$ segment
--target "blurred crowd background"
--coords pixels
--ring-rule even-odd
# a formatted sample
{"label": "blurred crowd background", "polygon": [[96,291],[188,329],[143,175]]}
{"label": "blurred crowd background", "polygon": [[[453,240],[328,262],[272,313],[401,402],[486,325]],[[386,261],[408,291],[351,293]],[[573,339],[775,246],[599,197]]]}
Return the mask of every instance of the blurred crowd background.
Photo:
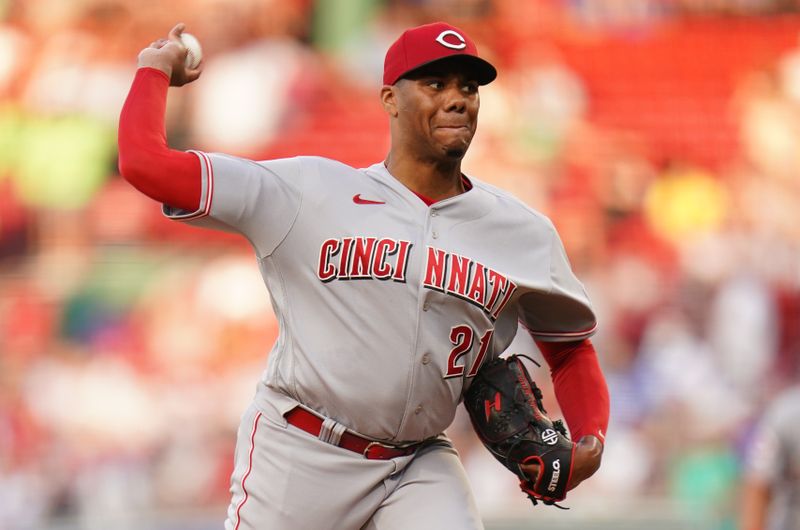
{"label": "blurred crowd background", "polygon": [[[158,206],[122,181],[116,167],[116,123],[141,49],[183,20],[205,47],[205,72],[198,83],[170,91],[167,128],[171,146],[226,152],[257,159],[318,153],[362,167],[382,159],[388,149],[388,126],[378,102],[383,56],[389,44],[408,26],[443,19],[466,29],[501,72],[496,82],[482,89],[480,127],[464,166],[468,174],[508,189],[553,219],[598,311],[601,327],[594,340],[610,386],[612,411],[603,469],[570,496],[571,512],[529,507],[512,477],[479,446],[462,414],[449,432],[457,442],[490,528],[511,517],[552,528],[622,528],[735,529],[748,448],[755,421],[777,393],[800,377],[800,2],[792,0],[227,0],[0,0],[0,528],[221,528],[236,430],[276,336],[276,322],[250,250],[243,240],[165,221]],[[521,336],[514,351],[538,355],[532,342]],[[549,379],[543,367],[534,371],[540,382]],[[558,414],[550,387],[547,403]]]}

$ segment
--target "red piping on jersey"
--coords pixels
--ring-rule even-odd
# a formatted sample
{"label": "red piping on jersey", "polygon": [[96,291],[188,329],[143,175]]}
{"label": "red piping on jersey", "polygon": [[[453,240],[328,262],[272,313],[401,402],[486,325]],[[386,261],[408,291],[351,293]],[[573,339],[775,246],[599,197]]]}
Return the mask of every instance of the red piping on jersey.
{"label": "red piping on jersey", "polygon": [[604,445],[610,411],[610,400],[607,385],[599,364],[596,352],[592,344],[587,338],[581,341],[563,342],[547,342],[535,340],[551,370],[555,394],[574,441],[586,435],[595,435]]}
{"label": "red piping on jersey", "polygon": [[213,166],[210,159],[207,154],[199,151],[191,151],[201,158],[206,171],[207,179],[207,192],[205,200],[202,205],[202,209],[200,209],[195,213],[185,217],[181,217],[181,220],[196,219],[209,215],[213,198],[214,186],[215,181],[214,176]]}
{"label": "red piping on jersey", "polygon": [[241,522],[240,513],[243,506],[248,498],[248,494],[245,483],[252,470],[254,449],[255,445],[255,438],[259,420],[263,413],[258,412],[254,420],[250,438],[250,446],[248,467],[242,479],[242,489],[244,493],[244,497],[237,507],[236,512],[236,517],[237,521],[234,530],[238,530]]}
{"label": "red piping on jersey", "polygon": [[[198,156],[187,152],[170,149],[167,143],[165,128],[166,97],[170,81],[165,73],[153,68],[141,68],[137,71],[120,116],[118,138],[120,174],[142,193],[160,202],[191,212],[198,210],[202,194],[201,168]],[[210,188],[207,201],[210,197]]]}
{"label": "red piping on jersey", "polygon": [[208,187],[206,200],[203,212],[203,215],[207,215],[210,211],[211,206],[213,197],[214,187],[214,178],[213,167],[210,159],[206,153],[200,153],[206,165],[206,169],[208,178]]}

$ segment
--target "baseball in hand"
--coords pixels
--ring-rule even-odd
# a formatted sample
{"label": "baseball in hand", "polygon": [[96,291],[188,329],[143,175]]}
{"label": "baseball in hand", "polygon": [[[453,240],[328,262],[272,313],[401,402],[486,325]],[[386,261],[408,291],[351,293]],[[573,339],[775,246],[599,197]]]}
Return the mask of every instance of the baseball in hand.
{"label": "baseball in hand", "polygon": [[202,48],[197,38],[193,35],[189,33],[182,33],[180,37],[183,44],[187,49],[187,53],[185,61],[185,67],[188,69],[193,69],[198,66],[202,58]]}

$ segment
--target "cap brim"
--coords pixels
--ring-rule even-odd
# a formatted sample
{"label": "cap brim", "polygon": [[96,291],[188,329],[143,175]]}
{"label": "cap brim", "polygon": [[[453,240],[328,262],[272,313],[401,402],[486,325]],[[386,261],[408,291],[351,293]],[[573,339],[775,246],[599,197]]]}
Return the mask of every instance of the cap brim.
{"label": "cap brim", "polygon": [[440,64],[457,71],[462,71],[472,75],[479,85],[486,85],[492,82],[497,76],[497,71],[493,65],[487,61],[477,56],[464,54],[457,54],[439,58],[428,62],[421,64],[399,76],[397,80],[403,79],[412,75],[427,67]]}

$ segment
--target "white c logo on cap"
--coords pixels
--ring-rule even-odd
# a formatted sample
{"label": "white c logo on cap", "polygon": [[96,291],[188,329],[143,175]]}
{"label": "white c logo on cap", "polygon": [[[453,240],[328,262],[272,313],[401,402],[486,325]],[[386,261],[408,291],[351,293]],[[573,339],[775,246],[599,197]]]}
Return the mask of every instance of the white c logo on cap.
{"label": "white c logo on cap", "polygon": [[[439,34],[435,40],[444,46],[449,48],[458,50],[463,49],[467,46],[464,37],[458,33],[452,30],[445,30]],[[454,36],[459,42],[458,44],[454,44],[446,41],[445,38],[450,35]]]}

